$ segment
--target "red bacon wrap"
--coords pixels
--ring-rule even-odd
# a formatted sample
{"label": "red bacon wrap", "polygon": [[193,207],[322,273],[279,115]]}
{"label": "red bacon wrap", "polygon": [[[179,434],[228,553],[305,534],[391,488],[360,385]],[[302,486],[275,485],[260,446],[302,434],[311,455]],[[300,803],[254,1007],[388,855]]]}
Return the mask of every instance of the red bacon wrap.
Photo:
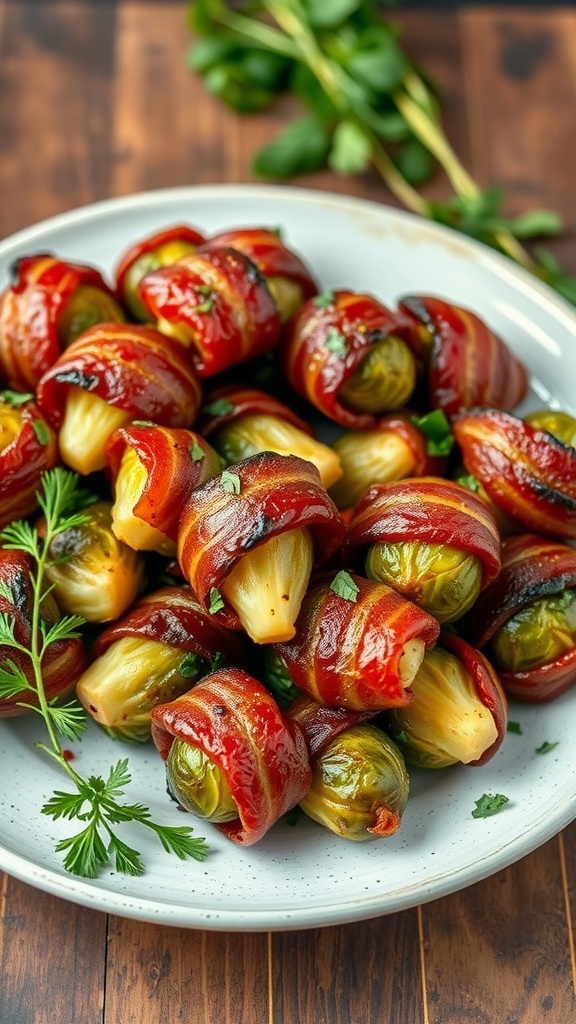
{"label": "red bacon wrap", "polygon": [[214,621],[214,616],[210,615],[197,601],[189,588],[184,586],[165,586],[139,599],[124,616],[99,634],[94,645],[94,657],[99,657],[116,641],[126,637],[157,641],[210,660],[218,653],[223,655],[227,663],[241,668],[247,664],[247,648],[241,635],[226,629]]}
{"label": "red bacon wrap", "polygon": [[[289,321],[279,351],[282,367],[292,388],[332,420],[349,429],[368,429],[376,426],[379,417],[370,413],[356,411],[339,400],[338,393],[342,386],[355,373],[372,344],[389,335],[400,337],[419,356],[417,337],[412,322],[401,313],[393,313],[370,295],[341,290],[334,293],[334,301],[325,306],[316,306],[314,299],[309,299]],[[344,358],[326,346],[331,328],[345,337],[347,350]]]}
{"label": "red bacon wrap", "polygon": [[125,293],[125,283],[126,277],[134,263],[142,257],[153,253],[162,247],[172,242],[182,241],[196,247],[205,243],[205,236],[196,229],[186,225],[175,225],[155,233],[137,242],[128,249],[121,258],[115,271],[116,293],[120,302],[124,303],[126,298]]}
{"label": "red bacon wrap", "polygon": [[[27,517],[37,506],[37,492],[40,487],[42,474],[56,465],[59,460],[56,435],[43,418],[37,406],[31,401],[9,411],[21,415],[21,425],[17,434],[9,444],[0,451],[0,530],[13,520]],[[3,403],[0,399],[0,419],[2,415]]]}
{"label": "red bacon wrap", "polygon": [[372,711],[357,712],[350,709],[327,707],[318,703],[308,695],[304,694],[296,699],[286,710],[287,717],[296,722],[299,726],[304,736],[308,749],[311,762],[320,756],[333,739],[348,728],[366,722],[375,715]]}
{"label": "red bacon wrap", "polygon": [[489,409],[474,409],[455,418],[452,427],[466,470],[479,480],[489,497],[502,512],[527,529],[561,538],[576,539],[576,449],[564,444],[547,432],[505,412]]}
{"label": "red bacon wrap", "polygon": [[[463,622],[467,637],[475,646],[484,649],[510,618],[535,601],[576,587],[576,551],[567,545],[533,533],[526,533],[507,538],[502,544],[502,568],[497,580],[480,595],[474,607]],[[526,671],[511,672],[499,671],[499,677],[506,692],[509,696],[525,702],[538,703],[549,701],[572,686],[576,681],[576,646],[553,661]]]}
{"label": "red bacon wrap", "polygon": [[399,301],[399,308],[406,316],[411,316],[431,334],[432,342],[428,370],[429,401],[431,408],[440,408],[449,416],[474,406],[485,405],[504,410],[510,410],[524,398],[528,385],[528,376],[525,366],[511,351],[501,337],[494,332],[474,313],[439,298],[421,295],[410,295]]}
{"label": "red bacon wrap", "polygon": [[461,637],[443,630],[440,635],[438,645],[453,654],[460,662],[472,680],[476,695],[492,716],[497,732],[497,736],[493,744],[485,750],[481,757],[467,763],[471,766],[480,766],[490,760],[499,748],[506,734],[508,712],[506,695],[500,678],[491,664],[483,654]]}
{"label": "red bacon wrap", "polygon": [[[16,642],[30,650],[32,635],[31,623],[32,619],[33,595],[30,575],[31,567],[29,558],[20,551],[0,549],[0,582],[9,588],[15,599],[10,601],[0,593],[0,612],[5,614],[13,624]],[[42,662],[43,684],[47,700],[65,696],[71,692],[87,663],[86,653],[82,639],[76,638],[50,643]],[[0,717],[10,717],[29,713],[30,708],[18,706],[20,702],[38,707],[38,696],[31,690],[23,690],[8,699],[0,700]],[[15,649],[0,645],[0,661],[4,666],[11,659],[34,687],[35,683],[31,661],[28,655]]]}
{"label": "red bacon wrap", "polygon": [[[240,480],[240,494],[229,493],[222,485],[222,476],[216,477],[191,493],[181,515],[178,536],[178,558],[182,571],[201,603],[208,608],[212,588],[218,589],[237,561],[252,548],[274,536],[293,529],[308,528],[313,540],[317,565],[326,562],[341,544],[345,530],[344,523],[336,507],[322,486],[318,471],[311,463],[296,456],[283,456],[270,452],[262,452],[230,467]],[[221,623],[232,628],[239,628],[238,616],[227,606],[215,613]]]}
{"label": "red bacon wrap", "polygon": [[37,400],[42,412],[57,430],[63,419],[68,386],[75,385],[100,397],[111,405],[129,412],[135,418],[149,419],[166,426],[188,427],[196,417],[201,401],[201,386],[183,347],[149,326],[129,324],[104,323],[87,330],[74,341],[39,382]]}
{"label": "red bacon wrap", "polygon": [[422,541],[428,543],[451,546],[473,554],[480,560],[482,567],[482,588],[495,580],[500,568],[500,538],[494,518],[485,503],[468,489],[452,481],[434,477],[421,477],[372,486],[357,504],[350,523],[345,543],[345,556],[351,564],[363,549],[372,544],[383,542]]}
{"label": "red bacon wrap", "polygon": [[317,286],[310,272],[298,255],[285,246],[278,234],[265,228],[237,228],[219,233],[207,241],[207,247],[231,247],[247,255],[255,264],[265,277],[282,277],[290,279],[297,283],[302,290],[303,301],[317,293]]}
{"label": "red bacon wrap", "polygon": [[41,377],[58,359],[62,347],[58,332],[58,319],[75,290],[82,285],[90,285],[112,297],[113,293],[97,270],[88,266],[66,262],[47,254],[40,254],[20,259],[16,264],[15,283],[0,296],[0,378],[6,379],[13,388],[33,392]]}
{"label": "red bacon wrap", "polygon": [[[187,429],[164,427],[154,424],[135,424],[117,429],[109,438],[106,447],[106,456],[113,484],[118,476],[123,456],[128,447],[134,450],[147,473],[146,483],[140,497],[133,508],[134,515],[160,531],[172,541],[176,541],[179,516],[185,500],[192,489],[202,484],[221,471],[221,461],[218,455],[201,436]],[[200,455],[199,448],[204,454]]]}
{"label": "red bacon wrap", "polygon": [[233,365],[246,361],[271,349],[279,341],[280,321],[278,311],[260,271],[248,257],[234,249],[202,247],[171,265],[160,268],[145,275],[138,285],[138,296],[154,317],[174,325],[182,325],[190,331],[190,357],[200,377],[211,376]]}
{"label": "red bacon wrap", "polygon": [[281,816],[298,804],[310,787],[311,775],[306,743],[298,725],[282,714],[273,698],[263,685],[240,669],[221,669],[207,676],[186,694],[152,711],[152,737],[162,759],[167,759],[174,737],[200,748],[222,770],[238,809],[239,819],[214,826],[232,842],[247,846],[259,841]]}
{"label": "red bacon wrap", "polygon": [[208,438],[226,424],[244,416],[253,415],[265,415],[277,417],[291,424],[309,435],[313,434],[312,428],[289,407],[273,396],[259,389],[242,384],[238,385],[229,385],[213,390],[206,396],[201,415],[196,425],[199,433]]}
{"label": "red bacon wrap", "polygon": [[406,705],[412,697],[411,692],[404,687],[399,676],[399,663],[405,644],[412,639],[421,639],[427,649],[433,646],[440,632],[438,621],[386,585],[355,576],[350,577],[359,590],[355,599],[344,598],[330,588],[335,576],[331,575],[315,581],[304,599],[296,625],[296,634],[292,640],[273,644],[274,651],[283,659],[295,684],[320,704],[360,711],[378,711]]}

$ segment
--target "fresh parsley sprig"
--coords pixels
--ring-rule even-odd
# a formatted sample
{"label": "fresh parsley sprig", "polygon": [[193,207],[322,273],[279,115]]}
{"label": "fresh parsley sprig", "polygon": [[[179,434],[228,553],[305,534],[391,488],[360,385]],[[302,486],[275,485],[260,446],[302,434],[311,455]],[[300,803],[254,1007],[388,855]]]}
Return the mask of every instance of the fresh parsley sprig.
{"label": "fresh parsley sprig", "polygon": [[[81,831],[57,843],[56,850],[64,854],[64,868],[73,874],[88,878],[95,878],[101,869],[112,861],[117,872],[140,876],[145,870],[139,852],[128,846],[116,833],[114,826],[130,822],[141,824],[155,833],[164,849],[180,858],[204,859],[208,851],[205,839],[194,837],[192,828],[160,825],[153,821],[149,810],[145,805],[123,803],[120,799],[131,779],[127,759],[121,759],[110,770],[107,778],[80,775],[65,755],[59,737],[74,741],[80,739],[86,727],[86,714],[76,702],[60,705],[47,698],[43,681],[43,666],[51,644],[77,638],[84,620],[78,615],[68,615],[49,625],[42,614],[44,602],[51,589],[46,583],[46,569],[50,562],[50,548],[55,537],[66,530],[83,525],[90,519],[84,508],[91,498],[79,485],[79,476],[58,466],[44,474],[38,500],[45,519],[42,534],[26,520],[11,523],[0,532],[0,542],[5,549],[20,551],[29,556],[32,603],[29,648],[17,639],[14,620],[7,611],[0,613],[0,645],[18,653],[20,661],[28,659],[31,671],[25,672],[14,659],[7,658],[0,670],[0,698],[9,699],[28,692],[31,698],[17,701],[20,705],[42,716],[48,739],[36,745],[56,761],[74,784],[74,791],[56,790],[40,811],[56,820],[61,818],[82,823]],[[0,594],[9,603],[15,603],[9,582],[1,581]]]}
{"label": "fresh parsley sprig", "polygon": [[[496,186],[482,191],[462,164],[444,132],[438,100],[425,75],[420,73],[401,47],[399,26],[383,17],[380,0],[237,0],[233,5],[223,0],[194,0],[189,6],[189,23],[196,40],[190,51],[189,66],[202,77],[208,90],[239,113],[259,111],[271,105],[279,94],[289,92],[296,96],[304,108],[303,115],[290,121],[275,139],[256,153],[252,169],[262,177],[284,179],[329,167],[338,175],[362,174],[372,164],[396,199],[411,211],[465,233],[497,249],[556,289],[563,296],[576,305],[576,278],[566,275],[550,252],[537,248],[530,252],[524,242],[558,234],[563,230],[559,216],[550,210],[531,210],[516,218],[504,215],[504,191]],[[454,193],[446,201],[428,200],[418,189],[440,165]]]}

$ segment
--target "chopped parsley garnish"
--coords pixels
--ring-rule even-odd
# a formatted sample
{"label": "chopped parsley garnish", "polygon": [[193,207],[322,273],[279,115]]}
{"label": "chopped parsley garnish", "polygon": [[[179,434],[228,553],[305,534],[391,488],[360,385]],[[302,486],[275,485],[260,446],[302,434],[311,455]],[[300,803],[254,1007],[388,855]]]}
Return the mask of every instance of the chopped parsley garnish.
{"label": "chopped parsley garnish", "polygon": [[330,585],[330,589],[340,597],[351,602],[356,602],[359,592],[359,588],[349,573],[344,570],[340,570],[336,575]]}
{"label": "chopped parsley garnish", "polygon": [[224,490],[230,493],[238,495],[241,489],[241,482],[238,475],[227,470],[223,470],[221,477],[221,485]]}
{"label": "chopped parsley garnish", "polygon": [[484,793],[479,800],[475,801],[475,808],[471,813],[473,818],[483,818],[491,816],[497,813],[509,802],[509,798],[503,794],[496,794]]}

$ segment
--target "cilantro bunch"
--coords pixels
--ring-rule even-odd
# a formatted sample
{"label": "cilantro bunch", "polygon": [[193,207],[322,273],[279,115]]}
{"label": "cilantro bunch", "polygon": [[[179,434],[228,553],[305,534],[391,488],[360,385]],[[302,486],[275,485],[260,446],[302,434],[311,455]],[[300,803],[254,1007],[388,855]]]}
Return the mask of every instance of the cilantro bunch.
{"label": "cilantro bunch", "polygon": [[[196,39],[189,53],[189,66],[201,76],[207,89],[238,113],[256,112],[271,106],[279,95],[287,92],[299,100],[304,113],[290,122],[273,141],[258,151],[253,160],[254,173],[269,179],[283,179],[328,168],[341,175],[355,175],[374,167],[397,200],[412,212],[454,228],[497,249],[553,287],[568,300],[576,304],[576,278],[568,276],[550,253],[536,247],[532,253],[525,248],[525,242],[562,232],[561,220],[554,211],[532,210],[516,218],[504,215],[505,192],[495,186],[482,191],[460,162],[443,130],[438,99],[425,74],[417,69],[401,46],[399,26],[383,17],[383,3],[378,0],[194,0],[189,6],[189,26]],[[442,202],[425,198],[418,190],[441,166],[454,193]]]}

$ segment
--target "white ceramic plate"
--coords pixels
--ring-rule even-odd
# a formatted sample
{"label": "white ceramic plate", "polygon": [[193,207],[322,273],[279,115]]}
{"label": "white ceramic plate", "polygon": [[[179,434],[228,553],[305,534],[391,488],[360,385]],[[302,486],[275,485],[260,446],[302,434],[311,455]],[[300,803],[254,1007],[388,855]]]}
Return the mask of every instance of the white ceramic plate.
{"label": "white ceramic plate", "polygon": [[[484,767],[413,773],[411,798],[398,834],[376,843],[353,844],[334,837],[311,822],[278,825],[255,847],[240,850],[218,836],[209,825],[196,824],[196,833],[208,838],[211,853],[203,864],[169,857],[144,830],[126,831],[126,839],[142,851],[148,872],[136,880],[107,871],[90,883],[66,874],[53,845],[71,829],[38,813],[51,791],[67,783],[57,768],[33,746],[43,733],[39,719],[0,721],[1,788],[0,793],[0,868],[32,885],[78,903],[124,916],[181,926],[225,930],[285,930],[351,922],[407,908],[465,887],[523,857],[567,825],[576,814],[576,745],[573,741],[576,691],[542,707],[511,706],[510,717],[521,723],[522,735],[509,734],[496,757]],[[109,273],[122,251],[155,229],[184,221],[211,233],[233,226],[281,226],[286,243],[299,251],[324,286],[369,290],[388,303],[408,292],[432,292],[474,309],[525,359],[534,377],[529,405],[548,403],[575,412],[576,381],[576,315],[548,289],[488,249],[413,216],[364,201],[302,189],[259,186],[218,186],[166,190],[103,202],[49,220],[0,243],[0,287],[14,257],[47,249],[67,259],[89,262]],[[129,753],[133,778],[127,797],[148,803],[156,820],[182,824],[183,817],[165,795],[163,765],[153,749],[121,748],[94,728],[75,750],[78,769],[85,774],[104,772],[119,757]],[[484,792],[505,793],[510,801],[499,814],[483,820],[470,817],[474,803]],[[558,744],[549,754],[537,755],[536,749],[545,741]]]}

